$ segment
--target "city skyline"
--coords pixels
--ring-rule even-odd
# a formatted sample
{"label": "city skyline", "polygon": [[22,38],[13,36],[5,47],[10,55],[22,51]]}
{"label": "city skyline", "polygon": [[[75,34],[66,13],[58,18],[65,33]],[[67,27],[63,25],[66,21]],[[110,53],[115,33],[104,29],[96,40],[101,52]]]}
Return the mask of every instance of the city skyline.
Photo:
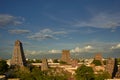
{"label": "city skyline", "polygon": [[64,0],[57,1],[55,0],[50,1],[48,0],[44,1],[40,0],[39,1],[35,0],[26,1],[22,0],[18,1],[14,0],[15,1],[5,0],[1,0],[0,3],[0,57],[3,58],[11,58],[13,51],[14,41],[19,40],[23,43],[24,53],[25,51],[25,56],[28,58],[39,58],[44,56],[48,57],[59,58],[61,54],[63,49],[71,50],[70,51],[72,56],[75,57],[90,57],[94,56],[94,54],[98,53],[102,53],[103,57],[120,57],[120,36],[119,38],[120,30],[120,9],[119,11],[120,4],[119,6],[120,1],[116,0],[90,0],[92,1],[86,0],[68,0],[70,1]]}

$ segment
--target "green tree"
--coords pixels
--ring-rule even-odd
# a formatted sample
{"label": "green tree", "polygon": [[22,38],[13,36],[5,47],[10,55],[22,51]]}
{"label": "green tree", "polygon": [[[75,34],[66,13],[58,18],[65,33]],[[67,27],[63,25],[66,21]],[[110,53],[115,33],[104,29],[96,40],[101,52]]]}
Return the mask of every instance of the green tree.
{"label": "green tree", "polygon": [[33,68],[32,72],[31,73],[35,80],[47,80],[45,78],[47,78],[47,76],[45,77],[46,73],[42,71],[41,72],[39,68]]}
{"label": "green tree", "polygon": [[4,74],[8,69],[8,66],[5,60],[0,60],[0,74]]}
{"label": "green tree", "polygon": [[77,69],[76,72],[76,80],[92,80],[94,77],[94,72],[92,68],[90,67],[88,67],[84,65],[83,65]]}
{"label": "green tree", "polygon": [[[56,74],[52,72],[52,70],[45,71],[41,71],[40,68],[34,67],[30,70],[28,67],[22,67],[24,68],[13,69],[13,70],[10,75],[10,78],[20,78],[20,80],[67,80],[67,78],[68,78],[64,72],[62,73],[63,75]],[[53,75],[47,74],[50,73],[48,72],[53,73]]]}
{"label": "green tree", "polygon": [[104,71],[105,72],[102,72],[98,74],[95,76],[95,80],[103,80],[111,78],[110,74],[108,72]]}
{"label": "green tree", "polygon": [[102,65],[100,61],[101,60],[93,60],[93,62],[91,62],[97,66],[101,66]]}
{"label": "green tree", "polygon": [[120,58],[117,58],[117,65],[120,65]]}
{"label": "green tree", "polygon": [[60,60],[60,64],[67,64],[67,62],[61,61]]}
{"label": "green tree", "polygon": [[59,63],[58,60],[59,59],[54,59],[53,62],[55,63]]}
{"label": "green tree", "polygon": [[15,73],[14,72],[15,76],[13,77],[20,78],[20,80],[34,80],[34,79],[28,67],[23,67],[21,68],[20,68],[14,71]]}

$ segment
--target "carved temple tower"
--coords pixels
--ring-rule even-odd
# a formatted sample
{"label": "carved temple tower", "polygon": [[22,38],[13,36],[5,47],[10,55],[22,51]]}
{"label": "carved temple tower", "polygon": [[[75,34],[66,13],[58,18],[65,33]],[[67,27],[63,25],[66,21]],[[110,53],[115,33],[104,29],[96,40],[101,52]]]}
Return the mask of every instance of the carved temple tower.
{"label": "carved temple tower", "polygon": [[41,70],[43,71],[48,70],[48,65],[47,60],[48,59],[44,58],[42,60]]}
{"label": "carved temple tower", "polygon": [[25,66],[26,64],[26,60],[23,49],[22,44],[19,40],[16,40],[15,42],[13,54],[10,64],[13,65],[21,66]]}
{"label": "carved temple tower", "polygon": [[61,60],[69,64],[71,59],[70,56],[70,51],[68,50],[64,50],[63,49],[62,54]]}

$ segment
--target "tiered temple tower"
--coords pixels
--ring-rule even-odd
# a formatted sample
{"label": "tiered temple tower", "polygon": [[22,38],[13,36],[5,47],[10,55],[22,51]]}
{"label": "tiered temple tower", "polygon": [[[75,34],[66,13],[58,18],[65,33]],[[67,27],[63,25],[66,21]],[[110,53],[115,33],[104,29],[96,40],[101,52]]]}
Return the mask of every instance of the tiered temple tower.
{"label": "tiered temple tower", "polygon": [[120,66],[118,66],[118,70],[115,76],[116,79],[120,79]]}
{"label": "tiered temple tower", "polygon": [[102,58],[103,60],[101,53],[98,53],[96,54],[94,59],[97,60],[99,60],[101,62],[102,66],[104,65],[103,61]]}
{"label": "tiered temple tower", "polygon": [[100,60],[101,61],[102,60],[102,56],[101,53],[97,53],[95,56],[95,60]]}
{"label": "tiered temple tower", "polygon": [[14,51],[12,52],[14,52],[10,63],[11,65],[24,66],[26,65],[26,60],[23,49],[22,44],[19,40],[16,40],[15,43],[14,47]]}
{"label": "tiered temple tower", "polygon": [[115,63],[115,59],[114,58],[110,58],[106,61],[106,65],[105,69],[110,75],[112,79],[113,76],[114,69]]}
{"label": "tiered temple tower", "polygon": [[43,71],[48,70],[48,65],[47,60],[48,59],[44,58],[42,60],[41,70]]}
{"label": "tiered temple tower", "polygon": [[61,60],[67,63],[70,63],[71,58],[70,57],[70,51],[68,50],[63,50],[62,52],[62,56]]}

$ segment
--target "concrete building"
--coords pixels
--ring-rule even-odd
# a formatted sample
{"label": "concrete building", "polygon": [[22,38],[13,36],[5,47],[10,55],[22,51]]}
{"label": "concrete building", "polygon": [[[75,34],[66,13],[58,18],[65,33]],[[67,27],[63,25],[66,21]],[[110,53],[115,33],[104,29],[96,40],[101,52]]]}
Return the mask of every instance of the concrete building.
{"label": "concrete building", "polygon": [[19,40],[16,40],[15,42],[13,54],[12,58],[10,62],[11,66],[12,65],[25,66],[26,65],[26,61],[23,49],[22,44]]}

